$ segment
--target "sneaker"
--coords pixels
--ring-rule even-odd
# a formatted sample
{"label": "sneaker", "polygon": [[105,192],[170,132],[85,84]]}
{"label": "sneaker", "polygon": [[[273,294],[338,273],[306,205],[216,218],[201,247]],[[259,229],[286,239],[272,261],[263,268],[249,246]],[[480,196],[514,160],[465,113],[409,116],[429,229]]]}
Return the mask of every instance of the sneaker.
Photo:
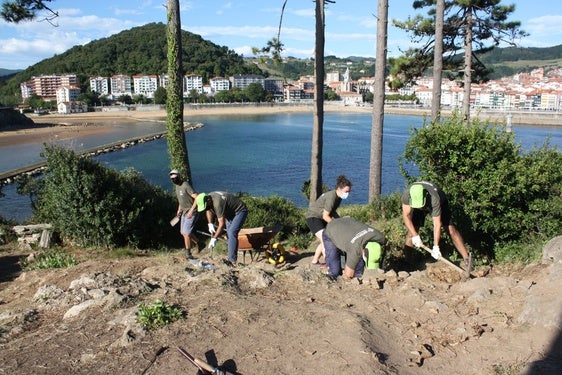
{"label": "sneaker", "polygon": [[190,249],[186,249],[185,251],[185,255],[186,259],[194,259],[193,255],[192,254]]}
{"label": "sneaker", "polygon": [[317,267],[321,268],[322,269],[327,269],[328,267],[326,263],[321,263],[319,262],[313,263],[311,261],[311,265]]}

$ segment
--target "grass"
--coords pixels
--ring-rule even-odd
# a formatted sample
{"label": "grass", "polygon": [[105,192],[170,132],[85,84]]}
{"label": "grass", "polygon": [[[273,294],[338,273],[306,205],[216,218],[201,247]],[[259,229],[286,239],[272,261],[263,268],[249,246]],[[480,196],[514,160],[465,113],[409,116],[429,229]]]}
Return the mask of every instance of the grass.
{"label": "grass", "polygon": [[175,306],[170,305],[160,300],[157,300],[147,305],[143,303],[138,307],[137,320],[146,330],[154,330],[171,323],[179,319],[184,315],[181,309]]}
{"label": "grass", "polygon": [[69,268],[74,266],[79,263],[74,255],[59,249],[55,249],[39,252],[36,256],[31,259],[22,258],[21,263],[22,269],[27,271],[32,270],[40,269]]}

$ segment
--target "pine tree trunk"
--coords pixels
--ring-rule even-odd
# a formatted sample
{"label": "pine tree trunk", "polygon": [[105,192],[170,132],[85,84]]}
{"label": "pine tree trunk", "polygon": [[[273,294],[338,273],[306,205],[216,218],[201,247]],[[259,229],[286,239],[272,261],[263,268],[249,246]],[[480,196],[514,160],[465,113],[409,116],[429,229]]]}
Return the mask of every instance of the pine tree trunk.
{"label": "pine tree trunk", "polygon": [[442,75],[443,65],[443,36],[444,16],[445,0],[437,0],[436,5],[435,32],[434,60],[433,73],[432,107],[431,116],[432,122],[439,122],[440,112]]}
{"label": "pine tree trunk", "polygon": [[384,110],[386,68],[387,46],[388,14],[388,0],[378,0],[377,39],[376,53],[374,94],[373,101],[373,112],[371,138],[370,172],[369,185],[369,203],[379,198],[381,194],[382,178],[382,160],[383,138]]}
{"label": "pine tree trunk", "polygon": [[315,79],[314,98],[313,129],[312,136],[311,159],[310,196],[310,203],[315,201],[322,193],[322,171],[323,145],[324,97],[324,48],[325,44],[324,33],[325,24],[324,5],[324,0],[317,0],[315,13],[316,17],[315,56]]}
{"label": "pine tree trunk", "polygon": [[470,98],[471,92],[472,70],[471,66],[472,58],[472,23],[473,25],[472,17],[473,13],[471,8],[469,8],[467,14],[465,24],[465,48],[464,65],[464,76],[463,99],[463,103],[462,112],[466,126],[468,126],[470,122]]}
{"label": "pine tree trunk", "polygon": [[183,97],[183,85],[182,52],[180,11],[179,0],[167,0],[167,13],[168,21],[167,25],[168,63],[168,75],[169,79],[167,89],[166,116],[168,150],[171,168],[178,169],[183,177],[192,184],[191,174],[185,137],[183,115],[184,108]]}

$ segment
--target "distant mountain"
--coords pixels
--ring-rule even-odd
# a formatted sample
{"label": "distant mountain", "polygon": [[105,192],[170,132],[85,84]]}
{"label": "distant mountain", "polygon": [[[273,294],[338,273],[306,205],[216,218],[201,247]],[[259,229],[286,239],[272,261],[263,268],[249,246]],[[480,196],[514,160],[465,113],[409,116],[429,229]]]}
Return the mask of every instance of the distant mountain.
{"label": "distant mountain", "polygon": [[[63,53],[44,60],[22,71],[0,88],[0,103],[2,97],[11,96],[19,92],[19,84],[33,76],[38,76],[44,74],[58,74],[73,73],[79,76],[81,84],[85,83],[90,76],[110,76],[116,74],[132,75],[137,74],[162,74],[167,72],[167,51],[166,26],[162,23],[151,23],[146,25],[126,30],[112,36],[94,41],[82,46],[75,46]],[[186,74],[191,73],[201,75],[205,81],[215,76],[230,76],[236,74],[262,74],[261,70],[254,64],[250,64],[244,60],[242,56],[224,46],[219,46],[205,40],[200,36],[186,31],[182,31],[183,63]]]}
{"label": "distant mountain", "polygon": [[[495,48],[485,53],[475,53],[475,58],[482,62],[490,72],[486,78],[490,80],[495,80],[521,73],[527,73],[539,68],[543,68],[545,73],[562,67],[562,45],[543,48],[527,48],[517,47]],[[464,58],[464,54],[461,53],[454,57],[461,60]],[[432,74],[429,70],[428,74]]]}
{"label": "distant mountain", "polygon": [[[562,67],[562,45],[544,48],[519,48],[515,47],[501,48],[496,48],[485,54],[478,56],[485,65],[493,70],[489,78],[495,79],[523,72],[529,72],[537,68],[543,68],[547,71],[552,68]],[[339,58],[335,56],[325,56],[325,69],[326,73],[338,70],[342,73],[349,67],[352,80],[356,80],[362,77],[374,77],[375,58],[351,56],[343,58]],[[259,63],[257,59],[250,59],[273,76],[280,76],[292,79],[297,79],[303,75],[312,75],[314,71],[314,65],[311,59],[286,58],[282,64],[267,64]]]}
{"label": "distant mountain", "polygon": [[8,76],[17,74],[18,73],[22,71],[23,70],[13,70],[0,68],[0,77]]}

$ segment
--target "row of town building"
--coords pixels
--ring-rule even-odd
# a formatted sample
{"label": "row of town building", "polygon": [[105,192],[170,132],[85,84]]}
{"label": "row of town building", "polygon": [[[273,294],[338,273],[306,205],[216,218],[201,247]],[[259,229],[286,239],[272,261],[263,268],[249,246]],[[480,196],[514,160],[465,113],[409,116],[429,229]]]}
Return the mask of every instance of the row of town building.
{"label": "row of town building", "polygon": [[[476,108],[503,109],[518,109],[516,108],[562,111],[562,68],[551,70],[547,75],[541,67],[530,73],[521,73],[516,75],[471,86],[471,105]],[[199,94],[214,95],[218,92],[235,88],[243,89],[254,83],[258,83],[277,100],[283,100],[292,102],[314,98],[314,76],[303,76],[298,81],[287,82],[280,78],[265,78],[260,75],[234,75],[228,78],[216,77],[210,79],[208,84],[204,84],[201,76],[193,74],[183,76],[184,97],[189,97],[194,90]],[[75,103],[80,93],[77,75],[42,75],[21,83],[21,92],[23,100],[35,94],[46,100],[58,100],[59,111],[69,111],[84,110],[83,106]],[[168,86],[168,75],[139,75],[129,76],[120,74],[109,77],[90,77],[90,90],[115,100],[124,95],[140,95],[152,99],[157,88]],[[344,73],[336,71],[327,73],[325,81],[325,87],[336,92],[341,99],[343,105],[354,106],[363,105],[365,93],[373,91],[374,77],[364,77],[352,81],[348,67]],[[420,78],[416,84],[400,89],[398,93],[402,95],[415,95],[421,105],[431,107],[433,78]],[[459,82],[443,80],[441,102],[442,107],[460,108],[463,102],[464,92]],[[387,94],[397,94],[392,92],[387,86]]]}

